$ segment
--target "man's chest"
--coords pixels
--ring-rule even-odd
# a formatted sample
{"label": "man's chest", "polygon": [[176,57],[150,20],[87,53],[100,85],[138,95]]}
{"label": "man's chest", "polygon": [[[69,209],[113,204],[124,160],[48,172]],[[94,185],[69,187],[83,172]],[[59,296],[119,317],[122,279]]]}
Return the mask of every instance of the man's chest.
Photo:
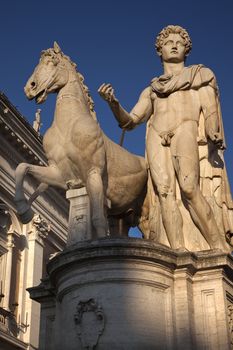
{"label": "man's chest", "polygon": [[198,90],[191,89],[189,90],[181,91],[177,91],[172,93],[167,96],[163,96],[159,95],[154,92],[151,93],[151,97],[152,101],[154,114],[158,116],[160,114],[179,114],[177,115],[184,114],[195,115],[200,113],[201,105]]}

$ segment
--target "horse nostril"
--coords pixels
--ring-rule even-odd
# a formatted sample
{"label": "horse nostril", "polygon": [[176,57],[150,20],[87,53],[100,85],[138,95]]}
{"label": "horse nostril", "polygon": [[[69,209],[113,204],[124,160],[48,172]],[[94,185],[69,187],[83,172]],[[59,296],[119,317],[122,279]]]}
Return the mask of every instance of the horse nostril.
{"label": "horse nostril", "polygon": [[36,84],[33,80],[31,83],[30,83],[32,88],[35,88]]}

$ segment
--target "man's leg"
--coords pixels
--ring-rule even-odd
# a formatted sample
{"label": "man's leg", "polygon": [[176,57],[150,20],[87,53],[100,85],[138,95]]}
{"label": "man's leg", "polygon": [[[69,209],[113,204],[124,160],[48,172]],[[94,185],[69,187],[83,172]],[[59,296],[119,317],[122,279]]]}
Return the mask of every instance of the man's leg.
{"label": "man's leg", "polygon": [[181,190],[187,202],[190,214],[193,221],[199,229],[211,248],[226,248],[226,245],[221,237],[211,208],[201,192],[199,185],[199,160],[197,138],[197,126],[195,122],[185,122],[177,129],[172,141],[171,149],[173,162]]}
{"label": "man's leg", "polygon": [[148,160],[152,181],[158,192],[162,215],[163,224],[170,244],[172,248],[176,249],[184,247],[184,241],[182,229],[183,224],[182,217],[176,202],[175,195],[175,173],[174,171],[169,147],[162,146],[160,137],[151,127],[147,136],[147,152]]}

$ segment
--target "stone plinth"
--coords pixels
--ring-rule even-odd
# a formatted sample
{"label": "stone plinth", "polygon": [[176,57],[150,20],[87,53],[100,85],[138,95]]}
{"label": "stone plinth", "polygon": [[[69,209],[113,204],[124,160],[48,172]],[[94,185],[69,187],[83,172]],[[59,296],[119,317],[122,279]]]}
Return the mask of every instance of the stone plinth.
{"label": "stone plinth", "polygon": [[90,204],[89,198],[87,194],[86,187],[84,187],[77,189],[71,189],[66,192],[66,198],[70,201],[69,222],[68,231],[67,246],[71,245],[80,241],[85,241],[92,238],[93,227],[91,223]]}
{"label": "stone plinth", "polygon": [[68,248],[52,259],[48,265],[49,278],[39,286],[29,289],[32,298],[41,303],[42,309],[40,350],[70,350],[85,349],[108,350],[197,349],[231,349],[233,309],[233,260],[230,256],[216,250],[193,253],[185,251],[173,251],[167,247],[143,240],[128,238],[122,239],[104,239],[88,242],[81,242]]}

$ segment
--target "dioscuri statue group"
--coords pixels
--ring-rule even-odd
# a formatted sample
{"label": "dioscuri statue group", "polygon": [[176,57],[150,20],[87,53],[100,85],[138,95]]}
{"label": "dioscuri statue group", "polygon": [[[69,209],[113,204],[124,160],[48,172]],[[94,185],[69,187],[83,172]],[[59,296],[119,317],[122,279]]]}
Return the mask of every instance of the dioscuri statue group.
{"label": "dioscuri statue group", "polygon": [[[148,86],[142,92],[137,103],[130,113],[123,108],[116,97],[111,84],[102,84],[99,90],[100,97],[107,101],[122,130],[130,130],[143,122],[147,122],[145,159],[132,154],[113,142],[104,134],[99,125],[93,107],[93,102],[85,85],[83,76],[77,71],[76,66],[61,50],[56,42],[53,48],[43,51],[39,63],[25,86],[25,92],[28,99],[35,99],[38,104],[45,101],[49,93],[58,92],[53,123],[44,136],[43,145],[48,161],[48,166],[44,167],[21,163],[16,170],[16,189],[15,200],[18,212],[24,222],[30,221],[33,216],[31,205],[34,199],[49,186],[57,186],[64,189],[86,187],[90,199],[93,230],[93,237],[102,238],[112,234],[108,222],[111,218],[123,221],[127,227],[138,226],[146,239],[153,239],[174,249],[185,248],[192,251],[216,248],[231,252],[231,237],[233,233],[233,205],[223,155],[225,144],[217,83],[212,71],[200,64],[185,67],[185,61],[192,48],[191,40],[186,30],[179,26],[169,25],[160,32],[156,41],[156,50],[161,59],[164,71],[163,75],[153,78]],[[24,177],[28,172],[41,183],[29,199],[25,197],[23,186]]]}

